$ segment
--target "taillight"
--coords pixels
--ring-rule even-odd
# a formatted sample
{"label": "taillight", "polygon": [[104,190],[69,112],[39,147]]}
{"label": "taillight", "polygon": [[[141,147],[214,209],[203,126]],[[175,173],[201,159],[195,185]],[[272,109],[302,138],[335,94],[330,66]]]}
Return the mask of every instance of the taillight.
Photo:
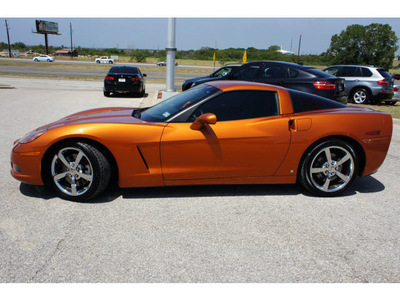
{"label": "taillight", "polygon": [[394,85],[393,90],[395,92],[399,91],[399,89],[396,85],[395,87]]}
{"label": "taillight", "polygon": [[382,86],[389,86],[389,81],[385,79],[381,80],[380,79],[377,83]]}
{"label": "taillight", "polygon": [[113,81],[114,79],[114,77],[106,75],[105,80],[108,80]]}
{"label": "taillight", "polygon": [[336,88],[336,84],[329,81],[316,81],[318,82],[314,82],[313,84],[315,88],[325,90],[334,90]]}
{"label": "taillight", "polygon": [[140,78],[136,76],[134,77],[133,77],[129,80],[132,81],[140,81]]}

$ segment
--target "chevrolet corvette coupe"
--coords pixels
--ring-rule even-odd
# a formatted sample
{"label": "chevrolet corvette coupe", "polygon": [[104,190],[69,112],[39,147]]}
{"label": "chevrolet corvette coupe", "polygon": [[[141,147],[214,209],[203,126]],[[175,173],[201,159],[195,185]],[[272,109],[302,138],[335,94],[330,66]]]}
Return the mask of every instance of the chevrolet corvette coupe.
{"label": "chevrolet corvette coupe", "polygon": [[99,195],[105,189],[113,178],[121,188],[191,185],[242,184],[293,184],[298,182],[308,191],[319,196],[335,196],[341,194],[353,183],[357,176],[366,176],[377,171],[385,159],[392,137],[392,119],[390,115],[365,108],[348,106],[322,97],[280,87],[258,83],[234,81],[214,81],[190,89],[149,108],[100,108],[74,114],[34,130],[15,142],[11,156],[11,175],[26,184],[51,186],[62,198],[78,201],[85,201]]}

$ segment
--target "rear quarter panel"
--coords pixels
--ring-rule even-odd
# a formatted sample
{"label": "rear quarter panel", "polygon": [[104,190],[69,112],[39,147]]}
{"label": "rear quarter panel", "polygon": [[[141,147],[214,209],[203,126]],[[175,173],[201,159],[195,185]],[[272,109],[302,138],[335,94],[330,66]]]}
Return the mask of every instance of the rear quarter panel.
{"label": "rear quarter panel", "polygon": [[331,110],[327,111],[318,111],[311,113],[294,114],[292,118],[293,122],[291,130],[292,134],[291,145],[286,158],[284,162],[275,175],[278,176],[286,176],[296,174],[302,158],[306,151],[314,144],[324,139],[335,138],[347,139],[355,142],[360,146],[359,153],[360,158],[365,157],[365,165],[362,167],[360,175],[365,176],[374,173],[382,164],[386,156],[390,144],[392,133],[392,119],[390,115],[372,111],[355,112],[350,110],[347,112],[343,110]]}

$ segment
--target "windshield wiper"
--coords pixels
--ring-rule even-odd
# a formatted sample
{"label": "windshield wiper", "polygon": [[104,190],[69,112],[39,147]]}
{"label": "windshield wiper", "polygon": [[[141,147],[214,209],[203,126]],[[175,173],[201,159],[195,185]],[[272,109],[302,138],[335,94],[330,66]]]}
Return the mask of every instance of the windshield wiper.
{"label": "windshield wiper", "polygon": [[139,119],[141,118],[141,115],[142,111],[146,110],[147,109],[149,108],[147,107],[145,108],[134,109],[132,113],[132,117]]}

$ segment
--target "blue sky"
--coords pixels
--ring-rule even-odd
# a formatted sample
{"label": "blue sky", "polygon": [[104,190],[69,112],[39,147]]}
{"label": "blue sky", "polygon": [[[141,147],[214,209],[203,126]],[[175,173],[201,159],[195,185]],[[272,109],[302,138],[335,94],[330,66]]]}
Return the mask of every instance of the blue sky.
{"label": "blue sky", "polygon": [[[49,45],[70,47],[70,23],[72,23],[74,46],[101,48],[117,47],[122,48],[157,49],[164,49],[166,45],[167,31],[167,17],[176,17],[176,42],[178,50],[196,50],[202,47],[216,47],[217,49],[254,47],[260,49],[265,49],[274,44],[297,53],[300,35],[302,36],[301,49],[301,54],[320,54],[328,49],[332,35],[338,34],[349,25],[354,24],[368,25],[372,23],[390,24],[394,32],[400,39],[400,14],[395,18],[390,15],[369,14],[365,15],[347,16],[331,9],[325,9],[313,11],[303,11],[297,14],[295,9],[278,10],[269,6],[261,6],[259,11],[252,6],[252,14],[238,6],[224,14],[217,14],[225,8],[214,7],[208,10],[203,5],[198,15],[185,11],[172,9],[173,14],[168,10],[160,16],[156,13],[160,9],[145,7],[148,15],[139,13],[141,8],[132,3],[132,14],[120,8],[129,4],[118,5],[114,13],[107,13],[107,8],[103,11],[97,9],[97,14],[91,12],[96,11],[95,7],[104,5],[92,3],[88,9],[82,8],[79,13],[68,5],[64,3],[62,13],[55,9],[44,11],[37,9],[21,11],[12,8],[6,9],[5,13],[0,12],[0,41],[7,42],[4,19],[9,24],[11,44],[20,41],[28,45],[44,44],[44,35],[31,33],[35,28],[35,19],[58,22],[60,35],[49,35]],[[335,4],[324,2],[326,6],[338,7],[343,0],[338,0]],[[106,7],[115,7],[108,2]],[[237,3],[253,3],[249,1]],[[275,10],[282,13],[272,13]],[[305,4],[310,1],[301,1]]]}

